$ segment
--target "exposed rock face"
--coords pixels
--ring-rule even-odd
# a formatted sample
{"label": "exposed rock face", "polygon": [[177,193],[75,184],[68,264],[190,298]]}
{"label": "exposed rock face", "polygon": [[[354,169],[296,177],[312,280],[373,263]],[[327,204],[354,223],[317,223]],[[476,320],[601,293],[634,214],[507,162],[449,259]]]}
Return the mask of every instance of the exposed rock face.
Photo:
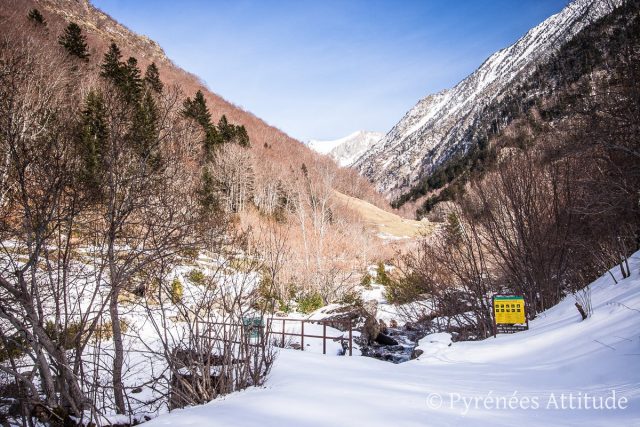
{"label": "exposed rock face", "polygon": [[473,73],[453,88],[425,97],[400,120],[383,139],[372,147],[355,162],[354,167],[373,182],[391,200],[405,193],[418,182],[452,157],[467,151],[472,143],[472,128],[482,121],[491,121],[492,117],[483,116],[483,111],[492,101],[501,97],[504,92],[529,76],[534,70],[587,25],[604,16],[621,4],[623,0],[575,0],[558,13],[550,17],[527,33],[514,44],[493,54]]}
{"label": "exposed rock face", "polygon": [[79,0],[75,1],[67,0],[38,0],[38,3],[42,5],[44,9],[57,14],[63,16],[65,20],[80,23],[84,26],[86,30],[90,30],[105,40],[112,40],[122,46],[131,46],[139,55],[149,60],[161,64],[170,62],[165,53],[159,44],[145,36],[134,33],[126,27],[102,12],[91,4],[89,0]]}

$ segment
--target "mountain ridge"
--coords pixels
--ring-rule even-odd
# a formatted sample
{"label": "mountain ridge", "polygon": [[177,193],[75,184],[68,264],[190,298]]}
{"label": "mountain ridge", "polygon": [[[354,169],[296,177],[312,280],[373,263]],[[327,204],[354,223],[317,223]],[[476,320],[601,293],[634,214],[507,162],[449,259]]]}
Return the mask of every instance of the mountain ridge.
{"label": "mountain ridge", "polygon": [[368,149],[384,137],[384,133],[380,132],[360,130],[352,133],[344,137],[334,140],[316,140],[312,139],[306,142],[307,146],[319,153],[331,156],[341,167],[350,166]]}
{"label": "mountain ridge", "polygon": [[473,142],[470,132],[476,123],[490,118],[483,117],[483,108],[499,97],[514,84],[530,75],[538,65],[544,62],[565,43],[592,22],[606,15],[622,4],[622,0],[576,0],[571,3],[530,30],[513,44],[494,53],[472,73],[452,88],[422,98],[387,134],[383,139],[368,150],[355,162],[354,167],[390,199],[397,198],[456,155],[467,153]]}

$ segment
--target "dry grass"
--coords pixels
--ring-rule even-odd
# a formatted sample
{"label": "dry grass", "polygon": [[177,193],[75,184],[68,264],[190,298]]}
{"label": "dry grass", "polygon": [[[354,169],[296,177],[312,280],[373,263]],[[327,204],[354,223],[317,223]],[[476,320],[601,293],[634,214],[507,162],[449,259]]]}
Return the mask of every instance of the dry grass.
{"label": "dry grass", "polygon": [[403,218],[393,213],[381,209],[366,201],[349,196],[336,191],[334,193],[337,199],[350,209],[354,211],[361,217],[365,224],[374,229],[378,235],[385,236],[389,236],[393,238],[411,238],[421,234],[429,234],[436,225],[426,220],[418,221]]}

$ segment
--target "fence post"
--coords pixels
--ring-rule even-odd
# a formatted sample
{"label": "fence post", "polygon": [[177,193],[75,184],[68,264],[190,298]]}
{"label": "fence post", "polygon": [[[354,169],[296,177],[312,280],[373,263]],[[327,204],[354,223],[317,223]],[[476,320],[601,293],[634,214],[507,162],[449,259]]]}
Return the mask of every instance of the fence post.
{"label": "fence post", "polygon": [[281,347],[284,348],[285,346],[285,320],[283,317],[282,322],[282,336]]}
{"label": "fence post", "polygon": [[305,321],[303,320],[301,320],[301,351],[304,351],[304,325]]}
{"label": "fence post", "polygon": [[352,336],[352,324],[353,323],[349,322],[349,356],[352,356],[353,341]]}
{"label": "fence post", "polygon": [[323,354],[326,354],[326,322],[323,322]]}

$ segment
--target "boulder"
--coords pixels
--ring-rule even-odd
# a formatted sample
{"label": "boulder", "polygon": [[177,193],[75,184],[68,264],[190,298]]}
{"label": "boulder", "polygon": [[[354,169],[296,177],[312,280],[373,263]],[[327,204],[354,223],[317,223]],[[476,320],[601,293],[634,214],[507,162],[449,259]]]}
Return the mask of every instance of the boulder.
{"label": "boulder", "polygon": [[327,311],[328,316],[323,319],[327,325],[342,331],[348,330],[349,326],[361,332],[359,342],[364,345],[373,343],[378,335],[381,331],[381,324],[376,320],[377,310],[377,301],[373,300],[365,302],[361,305],[343,306]]}
{"label": "boulder", "polygon": [[393,338],[383,333],[378,333],[374,341],[381,345],[390,346],[396,346],[398,345],[398,341],[397,341]]}
{"label": "boulder", "polygon": [[416,348],[412,351],[411,358],[412,360],[417,358],[421,356],[424,352],[423,350]]}
{"label": "boulder", "polygon": [[379,319],[380,332],[385,334],[389,334],[387,325],[386,324],[382,319]]}

